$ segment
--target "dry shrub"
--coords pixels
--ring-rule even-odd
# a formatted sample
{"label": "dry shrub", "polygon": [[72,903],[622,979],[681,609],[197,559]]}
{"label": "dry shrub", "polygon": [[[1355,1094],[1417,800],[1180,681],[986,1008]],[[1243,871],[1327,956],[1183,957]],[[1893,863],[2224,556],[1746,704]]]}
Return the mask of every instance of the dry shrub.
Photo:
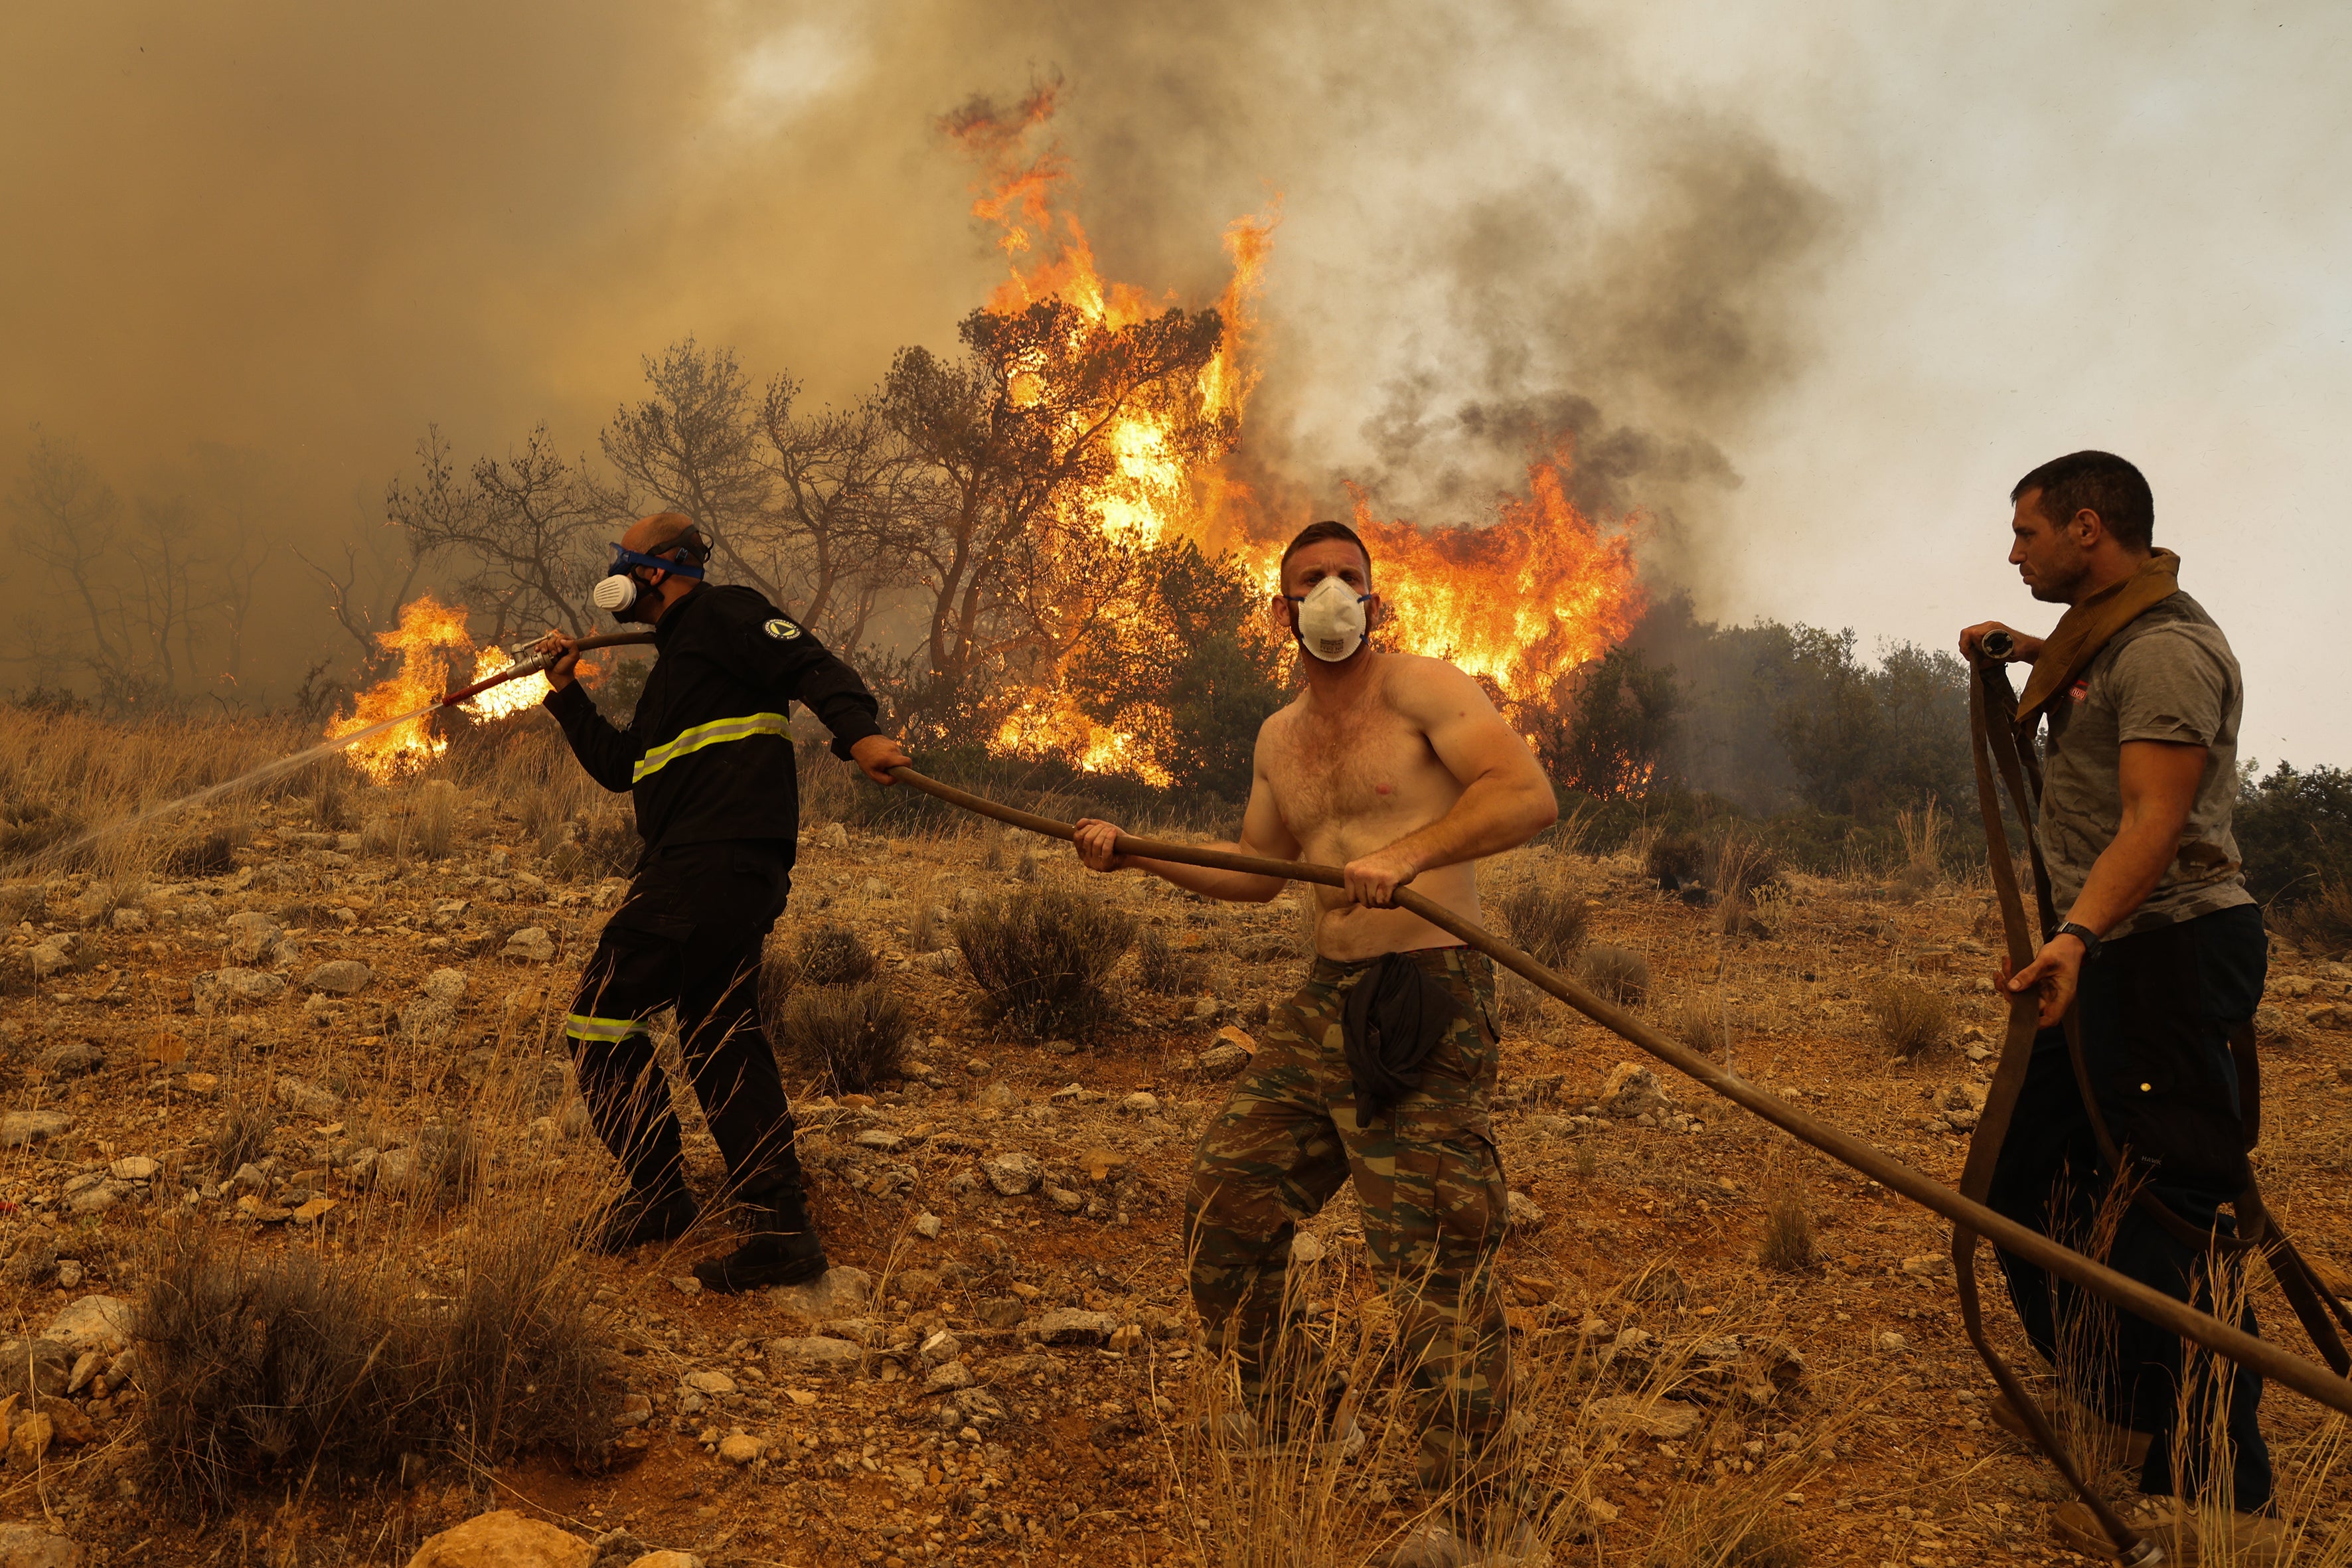
{"label": "dry shrub", "polygon": [[872,979],[877,969],[877,959],[855,931],[835,922],[799,932],[789,943],[772,942],[764,963],[769,987],[779,996],[804,986],[857,986]]}
{"label": "dry shrub", "polygon": [[972,977],[982,989],[982,1008],[992,1019],[1036,1038],[1073,1037],[1097,1026],[1111,1011],[1107,982],[1113,969],[1135,940],[1138,927],[1134,918],[1055,880],[1031,886],[1004,900],[977,906],[956,920],[952,931]]}
{"label": "dry shrub", "polygon": [[1784,863],[1777,851],[1744,832],[1727,832],[1711,847],[1704,869],[1708,887],[1727,902],[1755,900],[1759,894],[1784,886]]}
{"label": "dry shrub", "polygon": [[1874,988],[1864,1006],[1881,1042],[1898,1056],[1913,1057],[1946,1042],[1951,1028],[1948,1005],[1941,994],[1911,980],[1889,979]]}
{"label": "dry shrub", "polygon": [[1706,845],[1696,833],[1661,833],[1651,841],[1643,858],[1646,872],[1664,890],[1672,891],[1698,880],[1707,858]]}
{"label": "dry shrub", "polygon": [[[1272,1382],[1281,1393],[1263,1410],[1242,1405],[1234,1351],[1197,1358],[1172,1393],[1177,1409],[1159,1429],[1174,1477],[1169,1525],[1182,1561],[1205,1568],[1322,1568],[1374,1561],[1423,1522],[1444,1522],[1469,1534],[1472,1563],[1637,1563],[1648,1568],[1782,1568],[1801,1561],[1783,1523],[1788,1491],[1811,1489],[1839,1431],[1844,1401],[1775,1397],[1769,1411],[1724,1396],[1732,1382],[1769,1385],[1780,1375],[1746,1347],[1729,1363],[1715,1346],[1777,1343],[1736,1309],[1696,1333],[1672,1328],[1673,1313],[1616,1299],[1591,1304],[1566,1292],[1532,1310],[1535,1329],[1514,1339],[1514,1414],[1491,1468],[1517,1482],[1509,1503],[1478,1482],[1459,1480],[1434,1498],[1415,1489],[1412,1472],[1423,1425],[1411,1385],[1425,1373],[1401,1347],[1388,1301],[1295,1319]],[[1625,1486],[1632,1471],[1664,1493],[1648,1519],[1618,1519],[1605,1500]],[[1630,1352],[1577,1332],[1587,1311],[1650,1335]],[[1801,1422],[1807,1429],[1795,1446],[1771,1445],[1748,1474],[1739,1469],[1741,1439]],[[1336,1258],[1317,1265],[1314,1290],[1345,1302],[1357,1294]],[[1680,1443],[1654,1445],[1650,1425],[1669,1413],[1698,1421]],[[1354,1423],[1365,1435],[1361,1452],[1349,1458],[1335,1440]]]}
{"label": "dry shrub", "polygon": [[1146,991],[1163,995],[1188,994],[1201,991],[1207,984],[1209,967],[1202,957],[1177,950],[1157,929],[1144,928],[1137,948],[1137,983]]}
{"label": "dry shrub", "polygon": [[777,1045],[822,1079],[832,1093],[866,1092],[883,1082],[906,1077],[910,1023],[904,1009],[885,985],[870,984],[813,985],[794,991],[782,1005],[776,1022]]}
{"label": "dry shrub", "polygon": [[580,1273],[567,1226],[549,1225],[535,1203],[451,1236],[460,1256],[422,1289],[412,1263],[385,1250],[323,1254],[298,1247],[268,1252],[191,1223],[161,1228],[144,1268],[136,1317],[146,1461],[160,1491],[178,1501],[216,1509],[253,1483],[305,1484],[318,1472],[348,1475],[391,1471],[409,1454],[487,1465],[545,1445],[590,1455],[610,1438],[621,1393],[607,1332],[589,1304],[593,1282]]}
{"label": "dry shrub", "polygon": [[358,825],[351,770],[341,757],[334,757],[317,767],[310,801],[312,818],[319,830],[341,833],[354,829]]}
{"label": "dry shrub", "polygon": [[1810,1272],[1817,1263],[1813,1223],[1800,1184],[1786,1171],[1775,1173],[1768,1181],[1763,1193],[1762,1233],[1758,1257],[1766,1268],[1783,1273]]}
{"label": "dry shrub", "polygon": [[572,821],[571,838],[558,844],[547,859],[550,873],[564,879],[625,877],[632,873],[644,848],[632,814],[626,807],[596,811],[581,810]]}
{"label": "dry shrub", "polygon": [[1693,1050],[1710,1056],[1721,1056],[1729,1049],[1730,1026],[1720,1003],[1700,993],[1685,997],[1675,1011],[1671,1024],[1675,1037]]}
{"label": "dry shrub", "polygon": [[910,944],[918,953],[938,951],[944,943],[939,912],[927,900],[919,907],[909,932]]}
{"label": "dry shrub", "polygon": [[447,858],[455,847],[458,830],[458,800],[457,787],[446,780],[432,780],[422,785],[409,843],[415,852],[430,862]]}
{"label": "dry shrub", "polygon": [[451,1205],[470,1200],[480,1193],[488,1169],[488,1151],[480,1133],[469,1121],[453,1124],[424,1127],[413,1146],[415,1163],[405,1192],[412,1201],[429,1206]]}
{"label": "dry shrub", "polygon": [[2326,952],[2339,952],[2352,945],[2352,883],[2339,882],[2324,886],[2320,891],[2297,902],[2279,922],[2292,939]]}
{"label": "dry shrub", "polygon": [[1517,945],[1549,968],[1562,968],[1583,945],[1587,938],[1592,910],[1591,902],[1577,892],[1570,879],[1557,868],[1548,868],[1505,891],[1497,904],[1507,930]]}
{"label": "dry shrub", "polygon": [[229,1103],[211,1138],[212,1161],[216,1175],[225,1180],[243,1165],[258,1162],[266,1152],[268,1140],[278,1125],[274,1114],[265,1106],[242,1097]]}
{"label": "dry shrub", "polygon": [[1587,949],[1578,964],[1578,974],[1587,987],[1607,1000],[1623,1005],[1637,1005],[1646,997],[1652,979],[1645,958],[1624,947],[1604,945]]}

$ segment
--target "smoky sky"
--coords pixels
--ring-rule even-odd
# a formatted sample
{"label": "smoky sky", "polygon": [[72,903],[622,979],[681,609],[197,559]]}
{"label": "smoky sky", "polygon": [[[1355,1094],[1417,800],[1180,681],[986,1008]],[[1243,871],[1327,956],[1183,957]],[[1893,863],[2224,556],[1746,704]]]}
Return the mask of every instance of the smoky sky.
{"label": "smoky sky", "polygon": [[[1198,306],[1224,285],[1223,226],[1279,203],[1243,459],[1301,517],[1343,508],[1353,481],[1388,515],[1475,522],[1543,440],[1573,440],[1580,501],[1651,516],[1651,565],[1716,615],[1771,613],[1941,643],[1956,616],[2019,607],[1984,528],[2015,472],[2083,444],[2160,454],[2159,522],[2285,472],[2263,504],[2316,534],[2325,452],[2265,445],[2261,366],[2340,455],[2345,327],[2342,110],[2326,109],[2346,30],[2310,4],[2236,20],[2168,3],[2126,15],[2062,5],[2003,22],[1962,6],[1822,8],[1208,0],[1137,7],[1051,3],[341,5],[132,3],[16,10],[0,26],[2,476],[16,472],[35,427],[85,449],[125,490],[174,483],[199,447],[243,454],[272,505],[321,542],[381,525],[381,492],[430,421],[465,455],[506,449],[543,419],[562,448],[586,453],[650,355],[686,335],[734,348],[755,378],[790,371],[819,399],[857,396],[908,342],[941,348],[1003,273],[940,117],[978,93],[1006,100],[1058,79],[1057,134],[1105,275]],[[289,572],[277,658],[290,669],[327,637],[311,584]],[[2181,467],[2197,398],[2219,394],[2206,417],[2230,451],[2203,468]],[[1967,584],[1970,601],[1885,591],[1889,580]]]}

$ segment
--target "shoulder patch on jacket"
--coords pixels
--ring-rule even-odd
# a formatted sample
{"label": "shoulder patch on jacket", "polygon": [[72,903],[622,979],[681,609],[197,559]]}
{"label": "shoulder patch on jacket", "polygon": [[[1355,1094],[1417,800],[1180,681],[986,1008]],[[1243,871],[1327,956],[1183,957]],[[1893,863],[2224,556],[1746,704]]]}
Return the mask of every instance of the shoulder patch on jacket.
{"label": "shoulder patch on jacket", "polygon": [[766,620],[762,628],[770,637],[781,640],[789,640],[802,636],[802,629],[787,618],[775,617]]}

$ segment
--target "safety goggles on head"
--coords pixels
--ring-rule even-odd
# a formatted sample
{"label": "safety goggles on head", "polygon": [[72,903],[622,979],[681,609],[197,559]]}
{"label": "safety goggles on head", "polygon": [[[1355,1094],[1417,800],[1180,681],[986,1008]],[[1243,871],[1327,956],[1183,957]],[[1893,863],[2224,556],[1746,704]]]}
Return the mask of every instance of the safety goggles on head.
{"label": "safety goggles on head", "polygon": [[[704,567],[692,559],[676,560],[630,550],[615,542],[612,544],[614,558],[606,574],[592,590],[591,600],[599,608],[616,615],[633,605],[646,589],[634,576],[635,569],[649,568],[700,581],[705,575]],[[697,552],[701,547],[698,537],[683,536],[662,548],[687,552]]]}

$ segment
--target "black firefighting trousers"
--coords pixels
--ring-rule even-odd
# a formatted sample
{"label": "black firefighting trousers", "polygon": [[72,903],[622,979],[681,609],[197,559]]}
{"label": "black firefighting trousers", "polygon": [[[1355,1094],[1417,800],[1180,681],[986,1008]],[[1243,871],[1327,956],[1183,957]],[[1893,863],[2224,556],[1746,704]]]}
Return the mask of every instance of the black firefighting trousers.
{"label": "black firefighting trousers", "polygon": [[707,1122],[726,1163],[730,1196],[751,1199],[802,1185],[793,1121],[774,1054],[759,1020],[756,1001],[761,945],[787,902],[791,866],[790,841],[735,840],[664,847],[640,868],[584,971],[565,1029],[583,1098],[597,1133],[639,1191],[653,1192],[684,1178],[679,1126],[646,1021],[666,1007],[675,1007],[684,1058]]}

